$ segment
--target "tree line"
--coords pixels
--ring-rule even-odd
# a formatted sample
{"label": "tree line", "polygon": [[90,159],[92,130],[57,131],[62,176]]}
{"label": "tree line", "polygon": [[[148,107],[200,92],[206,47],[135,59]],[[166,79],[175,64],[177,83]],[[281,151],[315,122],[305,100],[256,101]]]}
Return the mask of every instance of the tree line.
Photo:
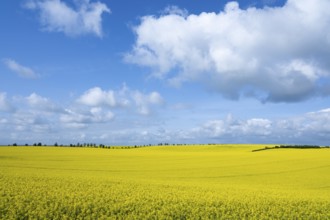
{"label": "tree line", "polygon": [[330,148],[330,146],[326,146],[312,145],[278,145],[280,146],[269,147],[267,146],[264,148],[252,150],[252,152],[260,151],[264,150],[277,149],[283,148],[288,149],[317,149],[326,148]]}

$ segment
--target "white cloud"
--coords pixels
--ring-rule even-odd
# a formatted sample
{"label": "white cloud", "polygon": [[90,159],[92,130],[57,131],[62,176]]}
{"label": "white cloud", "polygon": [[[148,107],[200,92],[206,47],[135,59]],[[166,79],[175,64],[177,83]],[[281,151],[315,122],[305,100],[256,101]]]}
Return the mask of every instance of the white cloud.
{"label": "white cloud", "polygon": [[178,7],[174,5],[171,5],[167,7],[162,11],[164,15],[171,14],[176,14],[184,17],[188,16],[188,11],[185,9],[181,9]]}
{"label": "white cloud", "polygon": [[49,105],[50,103],[48,99],[40,96],[35,93],[32,93],[31,95],[26,98],[26,99],[30,105],[34,106],[38,106]]}
{"label": "white cloud", "polygon": [[154,91],[146,94],[141,92],[137,90],[132,90],[128,88],[125,84],[120,90],[111,90],[105,91],[98,87],[95,87],[88,90],[81,96],[77,99],[77,103],[88,106],[95,107],[109,107],[114,108],[119,107],[126,108],[130,107],[132,110],[136,110],[139,114],[148,115],[151,113],[151,107],[163,104],[164,100],[159,93]]}
{"label": "white cloud", "polygon": [[[116,106],[106,105],[102,102],[96,102],[100,105],[89,105],[73,101],[64,105],[63,108],[55,104],[50,98],[41,96],[35,93],[23,98],[17,97],[9,97],[4,93],[0,93],[0,144],[4,144],[16,142],[23,143],[43,142],[52,144],[56,142],[71,143],[82,141],[109,144],[156,144],[161,142],[178,143],[257,143],[322,144],[329,145],[330,137],[330,109],[326,108],[303,114],[282,118],[269,118],[264,116],[252,117],[241,119],[230,114],[226,117],[220,118],[210,116],[201,118],[200,114],[205,115],[208,111],[195,109],[196,113],[192,114],[191,109],[179,106],[180,111],[173,112],[171,106],[163,107],[171,112],[161,110],[161,114],[150,114],[163,105],[164,101],[159,92],[144,92],[123,87],[119,89],[106,91],[101,89],[101,94],[107,94],[112,91]],[[126,103],[118,109],[119,103]],[[81,141],[82,131],[85,137]],[[220,114],[227,110],[222,109]],[[150,116],[145,118],[144,113]]]}
{"label": "white cloud", "polygon": [[132,98],[134,101],[137,107],[139,113],[145,115],[149,115],[150,113],[150,105],[160,105],[163,103],[163,99],[160,94],[156,92],[152,92],[149,94],[144,94],[138,91],[133,91],[132,94]]}
{"label": "white cloud", "polygon": [[8,100],[7,98],[7,94],[3,92],[0,92],[0,113],[1,111],[6,112],[13,112],[15,109],[12,105]]}
{"label": "white cloud", "polygon": [[61,107],[55,104],[48,98],[43,97],[35,93],[33,93],[26,97],[15,97],[13,98],[15,105],[16,110],[14,113],[6,115],[6,120],[8,121],[8,125],[12,128],[7,130],[9,131],[21,133],[22,137],[20,138],[30,138],[30,136],[39,136],[33,133],[41,134],[50,133],[57,129],[58,120],[59,114],[64,111]]}
{"label": "white cloud", "polygon": [[330,109],[328,108],[329,109],[324,109],[316,112],[312,112],[308,113],[304,119],[304,124],[303,129],[308,131],[309,130],[310,130],[317,134],[322,134],[326,136],[330,133]]}
{"label": "white cloud", "polygon": [[114,118],[114,114],[110,111],[106,110],[106,111],[101,108],[96,107],[92,107],[89,111],[82,112],[84,111],[74,111],[70,109],[66,109],[66,112],[60,116],[60,121],[65,125],[63,126],[78,128],[83,128],[90,124],[99,123],[104,123],[108,122]]}
{"label": "white cloud", "polygon": [[152,68],[154,76],[167,79],[171,83],[178,85],[186,81],[200,82],[207,87],[217,91],[227,98],[236,99],[242,96],[254,97],[265,102],[294,102],[304,100],[314,96],[329,96],[330,65],[327,58],[330,57],[330,10],[330,2],[326,0],[288,0],[283,7],[247,8],[246,10],[240,9],[237,2],[229,2],[220,13],[202,13],[198,15],[178,13],[178,9],[167,10],[168,14],[162,14],[158,16],[144,16],[134,30],[137,36],[135,44],[131,52],[125,56],[125,61]]}
{"label": "white cloud", "polygon": [[[142,114],[147,115],[151,114],[155,108],[163,103],[163,99],[159,93],[154,91],[147,93],[129,89],[125,84],[120,89],[105,91],[98,87],[93,88],[88,90],[75,100],[62,106],[58,105],[54,101],[47,97],[42,96],[36,93],[32,93],[26,97],[16,96],[8,98],[6,93],[0,92],[0,131],[0,144],[4,144],[8,141],[29,143],[39,141],[50,143],[61,142],[69,143],[73,140],[79,140],[80,133],[82,128],[87,139],[92,141],[104,134],[103,138],[110,134],[108,141],[116,138],[117,144],[120,139],[111,136],[113,130],[118,131],[118,135],[126,134],[126,129],[133,131],[140,128],[153,124],[153,117],[141,117]],[[2,135],[4,130],[8,135]],[[127,137],[121,140],[129,140]]]}
{"label": "white cloud", "polygon": [[29,106],[33,108],[41,111],[54,112],[59,112],[63,111],[63,109],[55,104],[47,98],[41,96],[35,93],[32,93],[31,95],[25,98]]}
{"label": "white cloud", "polygon": [[110,13],[110,9],[108,8],[106,4],[99,2],[92,2],[89,0],[78,0],[74,1],[76,8],[71,7],[63,1],[59,0],[31,0],[26,3],[25,7],[32,10],[37,10],[40,14],[40,20],[44,30],[52,32],[62,32],[71,37],[80,35],[89,34],[93,34],[99,37],[102,37],[102,13]]}
{"label": "white cloud", "polygon": [[117,100],[116,102],[114,91],[110,90],[108,91],[104,91],[100,88],[98,87],[94,87],[85,92],[77,101],[82,104],[90,106],[97,106],[106,105],[111,107],[115,107],[117,104]]}
{"label": "white cloud", "polygon": [[44,133],[52,132],[52,120],[50,117],[46,117],[45,115],[37,113],[38,112],[29,111],[23,112],[25,111],[19,111],[21,112],[17,112],[14,114],[12,119],[15,127],[15,131],[22,132],[27,132],[31,134],[28,135],[33,135],[33,134],[30,133]]}
{"label": "white cloud", "polygon": [[320,144],[318,143],[328,144],[325,142],[329,141],[330,123],[330,109],[324,109],[316,112],[312,112],[288,118],[274,120],[263,118],[254,118],[243,120],[233,118],[230,114],[227,118],[214,120],[209,121],[199,127],[192,130],[191,133],[195,134],[195,137],[202,139],[207,139],[211,138],[222,141],[253,143],[287,143],[291,143]]}
{"label": "white cloud", "polygon": [[[147,118],[127,113],[120,113],[116,114],[108,109],[103,107],[94,107],[80,108],[80,106],[72,107],[68,106],[65,112],[53,112],[50,114],[40,111],[33,106],[27,105],[19,109],[14,113],[0,115],[0,130],[5,131],[8,135],[13,133],[13,140],[8,136],[2,136],[0,131],[1,140],[32,143],[38,141],[50,143],[58,142],[65,143],[72,143],[76,141],[83,141],[109,144],[154,144],[167,142],[168,143],[254,143],[323,144],[328,145],[329,141],[330,126],[330,110],[326,109],[282,119],[256,118],[239,119],[229,114],[227,117],[208,121],[197,127],[182,129],[185,122],[178,120],[175,128],[167,128],[165,123],[161,121],[165,118],[159,116]],[[83,130],[85,136],[83,140],[78,138]],[[138,107],[134,104],[133,108]]]}
{"label": "white cloud", "polygon": [[32,78],[37,78],[38,76],[36,72],[30,68],[22,65],[15,61],[16,60],[8,59],[3,59],[3,63],[7,66],[7,68],[19,75],[20,77],[34,79]]}
{"label": "white cloud", "polygon": [[205,123],[201,128],[197,130],[211,137],[220,137],[231,136],[229,137],[256,136],[254,135],[260,136],[271,135],[272,123],[269,119],[259,118],[254,118],[243,120],[234,119],[232,115],[228,115],[225,119],[221,120],[212,120]]}

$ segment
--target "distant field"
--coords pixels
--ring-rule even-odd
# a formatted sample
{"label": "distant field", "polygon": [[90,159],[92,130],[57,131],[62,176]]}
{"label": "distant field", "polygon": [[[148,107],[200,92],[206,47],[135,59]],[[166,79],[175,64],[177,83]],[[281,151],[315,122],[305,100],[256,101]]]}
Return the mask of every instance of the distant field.
{"label": "distant field", "polygon": [[213,145],[195,146],[171,146],[122,149],[78,148],[60,147],[0,147],[0,219],[197,219],[330,219],[330,149],[277,149],[255,152],[251,150],[263,148],[265,145]]}

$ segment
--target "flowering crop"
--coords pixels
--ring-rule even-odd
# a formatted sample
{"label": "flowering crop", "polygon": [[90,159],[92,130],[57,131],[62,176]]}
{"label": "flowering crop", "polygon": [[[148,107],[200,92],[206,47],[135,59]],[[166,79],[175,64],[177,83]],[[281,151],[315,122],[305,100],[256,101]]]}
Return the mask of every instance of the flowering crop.
{"label": "flowering crop", "polygon": [[269,151],[251,152],[257,146],[233,145],[175,146],[122,149],[58,148],[54,147],[0,147],[0,219],[330,219],[330,149],[278,149]]}

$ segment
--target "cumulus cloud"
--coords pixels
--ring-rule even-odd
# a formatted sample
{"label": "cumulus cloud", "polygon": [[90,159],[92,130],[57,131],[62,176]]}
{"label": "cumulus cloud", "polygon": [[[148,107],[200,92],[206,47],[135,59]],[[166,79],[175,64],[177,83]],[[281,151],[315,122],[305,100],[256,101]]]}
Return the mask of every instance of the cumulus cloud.
{"label": "cumulus cloud", "polygon": [[[152,120],[152,117],[141,117],[141,115],[149,115],[154,111],[156,106],[162,105],[163,99],[159,93],[154,91],[149,93],[142,92],[138,90],[133,90],[124,85],[120,88],[115,90],[103,90],[99,87],[95,87],[88,90],[75,100],[63,106],[57,104],[50,98],[34,93],[24,97],[16,96],[8,98],[6,93],[0,91],[0,130],[0,142],[7,141],[21,141],[28,142],[40,140],[48,141],[72,141],[73,137],[78,137],[82,129],[87,136],[86,139],[90,140],[111,133],[113,128],[121,134],[126,134],[125,130],[133,130],[152,124],[150,121],[147,124],[146,120]],[[126,137],[121,140],[129,140]],[[8,135],[1,135],[5,132]],[[106,140],[113,139],[112,137]]]}
{"label": "cumulus cloud", "polygon": [[160,105],[163,103],[163,99],[159,93],[157,92],[153,92],[149,94],[144,94],[138,91],[133,91],[132,94],[132,98],[134,101],[137,107],[139,113],[145,115],[149,115],[150,113],[150,105]]}
{"label": "cumulus cloud", "polygon": [[326,0],[288,0],[283,7],[273,7],[240,9],[238,2],[229,2],[220,13],[202,13],[198,15],[184,13],[173,7],[165,10],[166,14],[162,14],[158,16],[145,16],[141,18],[141,23],[134,28],[137,38],[132,51],[125,56],[125,61],[151,68],[154,76],[168,80],[171,84],[179,85],[187,81],[202,83],[208,89],[216,90],[225,97],[232,99],[237,99],[243,96],[253,97],[265,102],[295,102],[318,96],[329,96],[330,76],[330,65],[328,61],[330,54],[330,15],[330,2]]}
{"label": "cumulus cloud", "polygon": [[82,104],[90,106],[94,106],[107,105],[111,107],[115,107],[117,104],[117,100],[116,102],[114,91],[110,90],[111,91],[104,91],[100,88],[98,87],[94,87],[85,92],[77,101]]}
{"label": "cumulus cloud", "polygon": [[31,95],[25,98],[29,106],[35,109],[44,111],[55,112],[59,112],[63,111],[61,107],[55,104],[47,98],[41,96],[35,93],[32,93]]}
{"label": "cumulus cloud", "polygon": [[266,136],[271,134],[272,125],[272,121],[268,119],[260,118],[253,118],[245,120],[241,120],[235,119],[230,115],[226,119],[220,120],[214,120],[206,122],[202,127],[200,131],[210,137],[231,137],[256,136],[254,135],[261,136]]}
{"label": "cumulus cloud", "polygon": [[89,0],[79,0],[73,1],[76,7],[71,7],[63,1],[59,0],[29,0],[25,5],[26,8],[33,10],[37,10],[40,14],[40,21],[42,25],[44,30],[52,32],[62,32],[67,35],[72,37],[87,34],[93,34],[99,37],[102,37],[102,13],[110,13],[110,9],[108,8],[106,4],[99,2],[93,2]]}
{"label": "cumulus cloud", "polygon": [[[117,105],[123,100],[127,101],[125,105],[119,108],[99,102],[90,105],[89,101],[85,104],[73,101],[62,108],[57,105],[50,99],[34,93],[22,98],[7,97],[6,93],[0,93],[0,135],[1,145],[5,141],[22,141],[30,143],[40,140],[51,144],[58,140],[64,143],[70,143],[74,140],[82,141],[79,137],[83,131],[85,141],[101,141],[101,143],[132,144],[156,144],[161,142],[176,143],[244,143],[311,144],[320,144],[329,145],[330,121],[330,109],[326,108],[316,111],[284,118],[253,117],[242,119],[229,114],[223,118],[216,118],[200,123],[196,126],[187,126],[187,122],[181,114],[173,118],[169,117],[168,113],[162,114],[151,114],[155,108],[160,106],[165,102],[158,92],[144,92],[130,89],[125,86],[121,89],[105,91],[101,89],[103,95],[112,91]],[[154,116],[145,118],[145,114]]]}
{"label": "cumulus cloud", "polygon": [[302,125],[303,130],[309,131],[307,130],[313,131],[314,134],[319,134],[317,135],[323,136],[327,138],[330,131],[330,108],[326,109],[325,109],[315,112],[311,112],[307,114],[303,121],[304,121],[303,127]]}
{"label": "cumulus cloud", "polygon": [[125,84],[121,89],[117,90],[103,90],[99,87],[95,87],[88,90],[82,95],[77,99],[77,103],[88,106],[95,107],[107,107],[114,108],[119,107],[126,108],[130,107],[134,109],[139,113],[145,115],[149,115],[151,112],[151,107],[163,104],[164,100],[159,93],[154,91],[150,93],[143,93],[137,90],[133,90],[129,89]]}
{"label": "cumulus cloud", "polygon": [[19,75],[20,77],[34,79],[32,78],[37,78],[38,75],[37,74],[34,70],[28,67],[24,66],[20,64],[16,61],[11,59],[3,59],[3,63],[7,66],[7,68]]}
{"label": "cumulus cloud", "polygon": [[170,129],[160,123],[150,127],[137,127],[133,126],[113,131],[108,131],[107,134],[102,134],[104,140],[110,139],[117,142],[124,140],[128,143],[133,144],[146,144],[150,143],[157,144],[161,142],[174,143],[243,143],[284,144],[310,144],[329,145],[330,119],[330,109],[324,109],[319,111],[311,112],[286,118],[276,119],[265,118],[260,117],[241,119],[230,114],[226,117],[207,121],[199,126],[190,128],[182,129],[179,123],[175,128]]}
{"label": "cumulus cloud", "polygon": [[242,120],[235,118],[231,115],[229,115],[223,119],[211,120],[190,132],[201,138],[210,138],[220,140],[229,140],[232,142],[244,142],[253,143],[257,142],[290,143],[320,143],[327,144],[326,141],[329,141],[330,123],[330,109],[324,109],[319,111],[306,113],[307,114],[299,115],[289,118],[279,119],[273,120],[265,118],[253,118]]}
{"label": "cumulus cloud", "polygon": [[26,131],[27,133],[23,135],[27,135],[31,137],[33,134],[30,133],[47,133],[52,132],[53,127],[52,118],[49,117],[39,113],[31,111],[19,111],[14,114],[12,120],[14,127],[14,131],[25,133]]}
{"label": "cumulus cloud", "polygon": [[0,111],[7,112],[11,112],[15,110],[15,109],[12,105],[7,98],[7,94],[3,92],[0,92]]}
{"label": "cumulus cloud", "polygon": [[21,133],[22,138],[30,138],[34,132],[39,134],[52,132],[56,129],[58,122],[58,117],[64,110],[59,106],[54,103],[48,98],[43,97],[35,93],[33,93],[28,96],[24,97],[13,97],[16,109],[12,114],[7,115],[6,119],[11,126],[14,126],[9,131]]}
{"label": "cumulus cloud", "polygon": [[70,109],[66,109],[65,113],[60,116],[60,120],[64,125],[68,127],[79,128],[83,128],[90,124],[99,123],[105,123],[113,119],[114,118],[114,114],[110,111],[109,110],[105,110],[99,107],[94,107],[87,111],[83,112],[75,111]]}

